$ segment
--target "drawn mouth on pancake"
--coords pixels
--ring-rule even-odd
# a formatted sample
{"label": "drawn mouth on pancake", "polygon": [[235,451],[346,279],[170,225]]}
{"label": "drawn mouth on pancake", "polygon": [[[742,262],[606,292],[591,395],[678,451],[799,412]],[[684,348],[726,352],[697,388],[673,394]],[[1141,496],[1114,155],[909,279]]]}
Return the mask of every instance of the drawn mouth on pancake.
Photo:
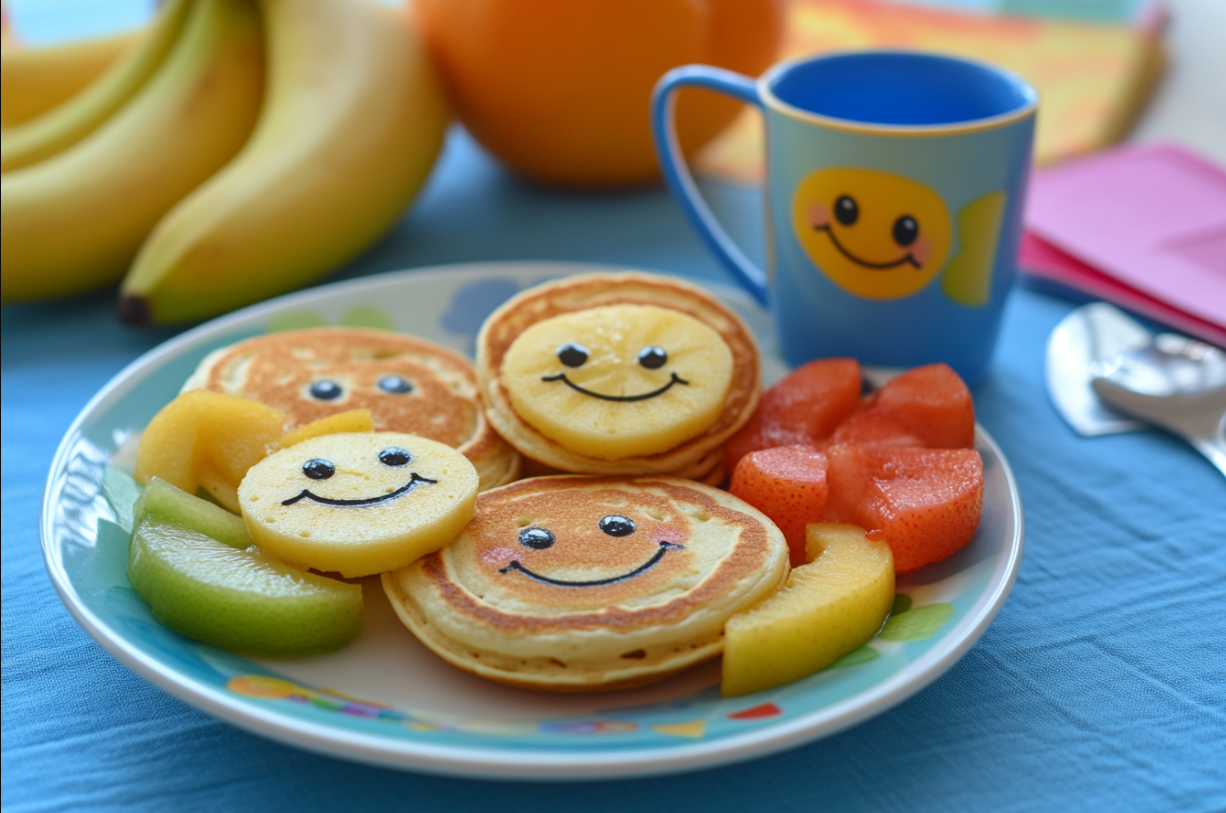
{"label": "drawn mouth on pancake", "polygon": [[308,489],[303,489],[298,495],[281,502],[286,506],[294,504],[305,499],[324,505],[357,507],[373,505],[390,501],[398,498],[420,486],[438,483],[432,479],[423,477],[413,471],[410,481],[392,492],[372,498],[345,500],[322,497],[313,493]]}
{"label": "drawn mouth on pancake", "polygon": [[603,586],[619,583],[636,577],[649,570],[659,562],[669,550],[685,549],[683,545],[661,541],[655,554],[646,562],[633,570],[623,574],[603,579],[584,581],[577,581],[556,579],[538,574],[522,565],[518,560],[514,560],[508,565],[500,569],[499,573],[507,573],[513,571],[518,571],[534,581],[554,586],[569,587],[582,587]]}
{"label": "drawn mouth on pancake", "polygon": [[834,232],[829,225],[813,225],[814,231],[822,231],[826,233],[837,250],[845,257],[861,266],[874,270],[886,270],[897,267],[905,263],[909,263],[916,269],[921,269],[921,263],[917,262],[909,252],[897,260],[884,263],[874,263],[858,258],[841,245]]}
{"label": "drawn mouth on pancake", "polygon": [[543,376],[541,380],[546,382],[561,381],[572,389],[585,395],[603,400],[617,402],[633,402],[642,401],[662,395],[674,385],[679,384],[688,386],[690,382],[679,377],[675,372],[671,373],[669,382],[659,389],[643,394],[627,396],[618,396],[606,395],[590,391],[571,381],[564,372],[553,376]]}

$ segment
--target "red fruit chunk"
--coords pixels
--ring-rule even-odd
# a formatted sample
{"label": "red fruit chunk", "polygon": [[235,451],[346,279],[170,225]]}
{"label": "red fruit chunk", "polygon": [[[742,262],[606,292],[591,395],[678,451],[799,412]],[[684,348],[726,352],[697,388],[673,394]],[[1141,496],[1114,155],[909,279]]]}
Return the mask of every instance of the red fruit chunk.
{"label": "red fruit chunk", "polygon": [[974,448],[974,406],[969,390],[959,376],[945,364],[934,364],[915,368],[895,377],[876,393],[867,412],[897,421],[911,434],[921,439],[924,446],[932,448]]}
{"label": "red fruit chunk", "polygon": [[861,376],[858,362],[853,359],[834,358],[817,360],[803,365],[764,392],[755,413],[741,430],[726,442],[724,449],[726,469],[733,472],[743,455],[757,450],[804,443],[829,437],[840,423],[857,410],[861,388]]}
{"label": "red fruit chunk", "polygon": [[872,448],[889,447],[922,447],[926,445],[923,439],[911,433],[905,425],[897,420],[870,409],[852,416],[839,425],[831,439],[832,444],[850,443]]}
{"label": "red fruit chunk", "polygon": [[734,471],[729,489],[731,493],[763,512],[781,529],[788,543],[791,563],[796,567],[805,563],[806,524],[821,521],[827,504],[827,457],[810,445],[792,445],[751,452],[743,457]]}
{"label": "red fruit chunk", "polygon": [[828,448],[828,498],[825,521],[855,523],[869,531],[882,531],[893,552],[896,573],[904,573],[950,555],[971,540],[978,526],[982,507],[983,463],[976,451],[967,449],[871,448],[848,444]]}

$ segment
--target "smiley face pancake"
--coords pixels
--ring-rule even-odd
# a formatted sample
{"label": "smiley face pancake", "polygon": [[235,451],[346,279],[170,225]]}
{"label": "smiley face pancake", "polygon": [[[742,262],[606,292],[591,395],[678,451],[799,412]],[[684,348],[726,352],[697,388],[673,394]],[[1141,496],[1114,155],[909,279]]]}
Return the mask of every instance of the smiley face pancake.
{"label": "smiley face pancake", "polygon": [[286,432],[333,414],[361,408],[370,408],[375,429],[418,435],[458,449],[476,465],[484,490],[512,481],[519,475],[520,455],[502,440],[487,420],[478,391],[475,372],[469,360],[449,349],[418,338],[388,332],[356,328],[320,328],[276,333],[249,339],[219,350],[206,357],[183,389],[205,389],[253,398],[285,412]]}
{"label": "smiley face pancake", "polygon": [[479,480],[474,466],[454,448],[431,440],[397,432],[336,433],[309,439],[271,455],[250,469],[237,490],[248,531],[256,544],[293,563],[351,578],[398,568],[451,542],[473,515]]}
{"label": "smiley face pancake", "polygon": [[948,208],[940,196],[927,186],[902,176],[867,169],[831,168],[813,173],[800,182],[793,199],[792,222],[798,241],[811,260],[831,281],[850,293],[870,299],[896,299],[912,295],[927,286],[941,270],[950,249],[952,226]]}
{"label": "smiley face pancake", "polygon": [[477,374],[492,423],[509,442],[532,461],[528,469],[600,474],[671,474],[692,479],[712,478],[722,443],[748,419],[759,398],[757,347],[749,331],[733,311],[705,291],[674,279],[634,273],[575,276],[531,289],[508,301],[485,321],[477,342]]}
{"label": "smiley face pancake", "polygon": [[567,475],[528,479],[484,494],[478,499],[477,515],[453,543],[405,568],[383,575],[384,589],[401,620],[426,646],[457,667],[493,680],[522,687],[568,692],[628,688],[654,682],[721,653],[726,619],[773,591],[788,573],[788,551],[781,532],[759,512],[726,492],[674,477],[590,477]]}

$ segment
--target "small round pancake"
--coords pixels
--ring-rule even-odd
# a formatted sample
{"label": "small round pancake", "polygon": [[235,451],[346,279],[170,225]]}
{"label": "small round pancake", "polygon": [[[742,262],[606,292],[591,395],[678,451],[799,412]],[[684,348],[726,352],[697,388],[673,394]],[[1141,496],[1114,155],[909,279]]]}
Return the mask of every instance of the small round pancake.
{"label": "small round pancake", "polygon": [[483,490],[510,482],[519,475],[519,454],[500,437],[488,421],[481,402],[473,366],[466,358],[448,348],[411,336],[361,328],[318,328],[274,333],[249,339],[213,352],[203,360],[183,389],[206,389],[255,399],[280,409],[286,414],[286,432],[343,411],[369,407],[376,430],[401,432],[435,440],[460,450],[477,467]]}
{"label": "small round pancake", "polygon": [[478,485],[478,474],[468,459],[448,445],[398,432],[335,433],[309,439],[269,456],[249,469],[237,492],[249,533],[256,544],[298,565],[355,578],[401,567],[453,540],[473,515]]}
{"label": "small round pancake", "polygon": [[[699,464],[747,421],[757,404],[760,390],[758,350],[753,336],[734,311],[702,289],[674,278],[628,272],[575,276],[533,288],[512,298],[487,318],[477,339],[477,374],[491,421],[501,435],[527,457],[552,469],[567,472],[601,474],[672,474],[687,476],[710,471],[710,466]],[[619,449],[615,431],[592,446],[580,443],[578,449],[565,433],[549,429],[541,415],[522,415],[515,405],[530,391],[511,379],[532,366],[516,362],[519,355],[546,360],[558,368],[550,377],[568,370],[567,358],[578,360],[555,331],[541,330],[542,343],[528,352],[519,339],[531,336],[536,327],[563,316],[582,329],[586,312],[598,313],[610,307],[631,315],[637,307],[646,313],[661,309],[678,312],[716,335],[730,356],[730,368],[709,381],[671,387],[666,395],[709,386],[716,391],[726,379],[718,407],[700,406],[701,419],[678,431],[654,433],[656,440],[673,432],[675,444],[662,450],[630,444]],[[598,400],[596,405],[608,429],[627,422],[608,418],[619,409],[631,414],[642,405],[636,398],[655,391],[648,387],[652,373],[659,373],[656,389],[666,385],[673,370],[665,360],[657,370],[641,370],[640,352],[654,346],[651,339],[625,339],[617,357],[624,368],[608,389],[594,381],[584,388],[604,395],[629,396],[629,400]],[[556,424],[574,410],[551,406],[537,411]],[[595,350],[576,338],[574,344],[594,358]],[[669,358],[683,359],[685,352],[668,355],[670,348],[658,347]],[[698,370],[712,370],[721,366],[707,361]],[[678,427],[688,420],[670,418]],[[569,384],[555,382],[554,386],[573,389]],[[695,423],[705,426],[695,432]]]}
{"label": "small round pancake", "polygon": [[772,592],[788,574],[788,550],[781,531],[760,512],[730,494],[698,483],[665,476],[607,477],[566,475],[523,480],[479,496],[476,516],[454,542],[407,567],[383,575],[384,589],[401,620],[426,646],[457,667],[492,680],[521,687],[568,692],[629,688],[654,682],[721,653],[726,619]]}

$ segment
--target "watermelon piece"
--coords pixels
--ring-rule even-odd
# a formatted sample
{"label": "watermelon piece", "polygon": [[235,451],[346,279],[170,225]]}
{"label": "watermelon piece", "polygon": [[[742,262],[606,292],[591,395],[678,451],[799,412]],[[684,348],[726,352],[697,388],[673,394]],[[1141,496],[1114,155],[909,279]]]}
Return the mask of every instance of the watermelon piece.
{"label": "watermelon piece", "polygon": [[970,392],[960,377],[946,364],[933,364],[912,369],[893,378],[874,395],[866,412],[896,421],[904,427],[906,432],[922,440],[922,445],[932,448],[955,448],[972,449],[974,444],[974,407]]}
{"label": "watermelon piece", "polygon": [[978,453],[971,449],[875,448],[839,443],[828,448],[826,521],[853,523],[868,531],[882,531],[893,552],[896,572],[902,574],[949,556],[972,539],[980,521],[983,492],[983,466]]}
{"label": "watermelon piece", "polygon": [[926,445],[924,439],[910,432],[905,424],[895,419],[870,409],[851,416],[838,427],[827,445],[849,443],[872,448],[885,447],[922,447]]}
{"label": "watermelon piece", "polygon": [[793,568],[806,563],[806,525],[821,521],[827,505],[827,457],[810,445],[790,445],[755,451],[743,456],[733,473],[729,489],[731,493],[763,512],[781,529],[788,543],[790,558]]}
{"label": "watermelon piece", "polygon": [[724,449],[726,469],[733,472],[741,458],[750,452],[782,446],[797,445],[828,438],[840,423],[856,411],[860,404],[861,376],[859,364],[855,359],[833,358],[813,361],[798,368],[763,393],[756,411],[744,427],[726,442]]}

